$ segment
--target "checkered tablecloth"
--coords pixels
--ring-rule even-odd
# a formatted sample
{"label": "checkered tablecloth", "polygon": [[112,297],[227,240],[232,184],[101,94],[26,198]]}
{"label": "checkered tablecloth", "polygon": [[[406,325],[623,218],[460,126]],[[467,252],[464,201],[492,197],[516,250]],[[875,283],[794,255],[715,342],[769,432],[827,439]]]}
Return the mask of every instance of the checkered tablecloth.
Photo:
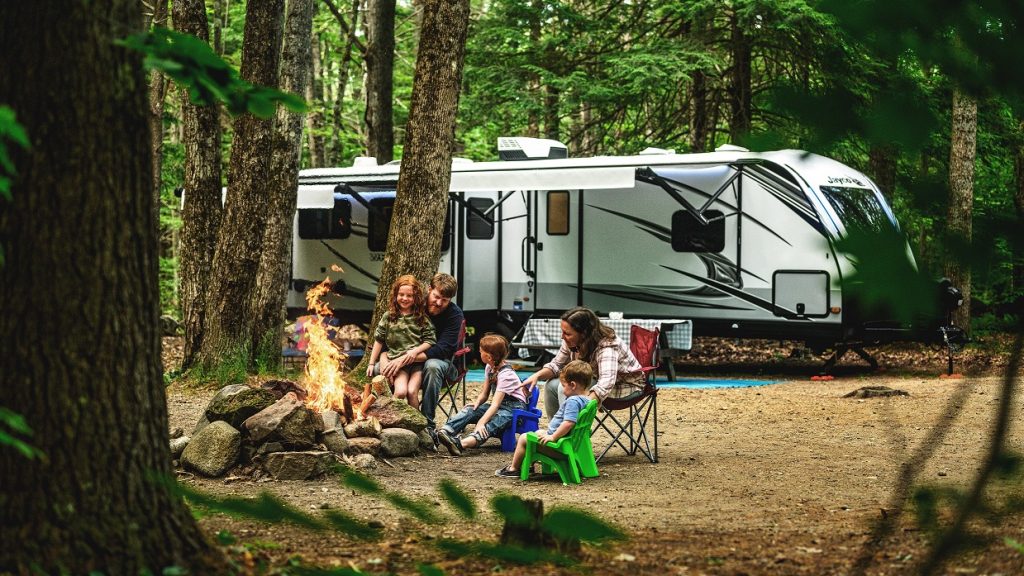
{"label": "checkered tablecloth", "polygon": [[[692,346],[692,322],[688,320],[642,319],[618,319],[600,318],[601,322],[614,330],[619,338],[628,346],[630,341],[630,325],[637,325],[650,330],[657,328],[661,330],[666,336],[668,348],[676,350],[690,350]],[[521,340],[512,345],[520,344],[524,346],[541,346],[553,349],[559,348],[561,341],[561,325],[559,319],[532,319],[527,321]]]}

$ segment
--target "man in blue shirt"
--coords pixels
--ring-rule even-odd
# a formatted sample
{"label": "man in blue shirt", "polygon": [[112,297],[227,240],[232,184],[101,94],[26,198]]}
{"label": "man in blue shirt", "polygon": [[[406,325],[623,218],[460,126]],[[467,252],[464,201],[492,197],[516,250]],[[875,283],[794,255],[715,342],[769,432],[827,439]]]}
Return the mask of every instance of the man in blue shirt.
{"label": "man in blue shirt", "polygon": [[437,446],[436,426],[434,420],[440,391],[446,381],[454,380],[458,375],[458,371],[451,360],[457,348],[459,335],[464,321],[463,310],[450,300],[456,295],[458,285],[455,278],[445,273],[436,273],[431,281],[427,299],[427,312],[434,326],[436,334],[436,343],[424,352],[418,354],[406,353],[394,359],[381,359],[380,372],[390,378],[406,365],[417,362],[424,362],[423,377],[423,396],[420,409],[427,421],[427,429]]}

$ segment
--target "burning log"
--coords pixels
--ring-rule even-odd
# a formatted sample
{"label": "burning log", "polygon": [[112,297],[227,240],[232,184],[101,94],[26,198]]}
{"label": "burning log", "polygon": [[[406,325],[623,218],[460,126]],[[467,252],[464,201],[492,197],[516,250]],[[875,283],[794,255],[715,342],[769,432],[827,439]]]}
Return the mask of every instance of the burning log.
{"label": "burning log", "polygon": [[345,434],[348,438],[367,437],[379,438],[382,428],[380,423],[375,417],[371,416],[364,419],[355,420],[344,427]]}

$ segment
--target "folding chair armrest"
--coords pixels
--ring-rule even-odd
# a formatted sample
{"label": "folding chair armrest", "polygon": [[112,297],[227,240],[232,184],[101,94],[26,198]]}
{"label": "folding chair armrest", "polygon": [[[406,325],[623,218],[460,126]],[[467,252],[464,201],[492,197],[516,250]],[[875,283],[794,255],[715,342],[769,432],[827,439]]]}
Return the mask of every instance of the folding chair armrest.
{"label": "folding chair armrest", "polygon": [[453,359],[458,358],[466,354],[471,351],[472,351],[472,347],[470,346],[466,346],[456,351],[453,355]]}

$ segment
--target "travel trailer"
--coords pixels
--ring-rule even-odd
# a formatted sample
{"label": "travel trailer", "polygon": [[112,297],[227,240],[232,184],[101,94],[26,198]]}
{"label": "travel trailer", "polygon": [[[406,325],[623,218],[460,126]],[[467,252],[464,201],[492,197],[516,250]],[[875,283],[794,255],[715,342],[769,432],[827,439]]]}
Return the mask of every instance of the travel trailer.
{"label": "travel trailer", "polygon": [[[621,312],[628,318],[692,319],[694,334],[803,340],[816,349],[859,346],[899,339],[941,338],[938,321],[926,332],[866,313],[843,290],[842,280],[854,266],[834,245],[850,227],[899,226],[877,186],[863,174],[831,159],[795,150],[758,153],[727,145],[711,153],[679,154],[654,148],[633,156],[566,157],[565,146],[549,140],[502,138],[499,142],[500,162],[454,161],[440,267],[460,280],[458,302],[477,331],[496,330],[513,335],[530,316],[553,317],[574,306],[585,305],[601,313]],[[299,205],[294,232],[289,307],[303,307],[306,288],[330,276],[341,299],[335,305],[347,315],[366,320],[373,306],[399,172],[398,164],[379,166],[371,159],[360,159],[350,168],[303,170],[299,177]]]}

